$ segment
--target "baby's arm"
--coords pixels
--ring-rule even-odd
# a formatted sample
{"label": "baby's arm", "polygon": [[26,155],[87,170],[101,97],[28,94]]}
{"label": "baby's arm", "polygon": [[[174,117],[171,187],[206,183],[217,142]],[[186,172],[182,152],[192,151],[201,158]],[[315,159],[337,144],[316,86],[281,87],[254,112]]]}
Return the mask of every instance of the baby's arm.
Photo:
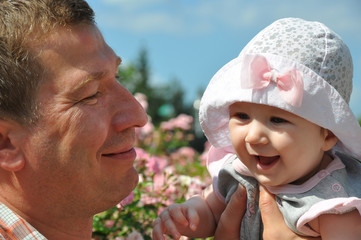
{"label": "baby's arm", "polygon": [[154,222],[153,235],[153,239],[164,239],[163,234],[171,234],[175,239],[179,239],[181,235],[192,237],[204,237],[213,236],[216,226],[218,220],[226,205],[220,201],[213,191],[204,196],[197,195],[193,197],[181,204],[173,204],[165,209]]}
{"label": "baby's arm", "polygon": [[321,235],[322,240],[336,240],[341,239],[356,240],[360,239],[361,233],[361,214],[356,210],[351,211],[351,212],[339,215],[337,214],[322,214],[319,218],[315,220],[310,223],[311,227],[318,229]]}

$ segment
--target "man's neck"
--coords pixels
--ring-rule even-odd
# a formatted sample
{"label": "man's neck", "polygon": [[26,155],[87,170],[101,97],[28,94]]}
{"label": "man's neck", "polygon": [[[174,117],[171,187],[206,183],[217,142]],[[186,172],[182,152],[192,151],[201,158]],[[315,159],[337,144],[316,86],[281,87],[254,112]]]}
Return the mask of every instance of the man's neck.
{"label": "man's neck", "polygon": [[91,218],[87,222],[81,221],[83,222],[72,221],[65,224],[63,223],[59,223],[59,221],[49,222],[51,223],[46,223],[34,221],[30,224],[34,227],[43,235],[48,239],[53,240],[61,240],[65,239],[70,240],[90,240],[92,233],[92,225],[93,219]]}

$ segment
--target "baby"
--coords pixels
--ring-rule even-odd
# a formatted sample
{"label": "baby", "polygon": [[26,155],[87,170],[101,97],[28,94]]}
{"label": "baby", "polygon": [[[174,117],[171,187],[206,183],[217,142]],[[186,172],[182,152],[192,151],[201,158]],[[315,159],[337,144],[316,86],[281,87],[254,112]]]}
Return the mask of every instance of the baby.
{"label": "baby", "polygon": [[323,239],[361,239],[361,161],[361,129],[348,104],[352,89],[352,60],[349,50],[340,37],[321,23],[292,18],[278,20],[263,30],[250,41],[237,58],[228,63],[215,74],[202,97],[200,111],[200,121],[204,132],[212,146],[208,156],[208,168],[213,178],[213,191],[205,196],[195,196],[181,204],[170,206],[160,214],[157,228],[176,237],[180,234],[192,237],[203,237],[212,236],[220,216],[230,198],[240,182],[247,190],[247,212],[243,218],[240,233],[241,239],[262,239],[263,228],[258,205],[259,184],[275,195],[278,205],[288,227],[299,235],[313,237],[319,236]]}

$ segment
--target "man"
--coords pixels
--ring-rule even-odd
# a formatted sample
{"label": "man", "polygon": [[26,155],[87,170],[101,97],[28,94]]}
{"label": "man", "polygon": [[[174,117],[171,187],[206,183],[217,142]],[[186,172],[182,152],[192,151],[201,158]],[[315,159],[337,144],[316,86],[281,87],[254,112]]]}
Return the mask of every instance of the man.
{"label": "man", "polygon": [[[0,188],[1,216],[7,212],[11,219],[6,219],[6,215],[1,217],[2,230],[15,228],[14,232],[2,232],[2,236],[18,236],[16,228],[23,228],[28,239],[67,239],[91,239],[93,215],[113,206],[128,195],[138,182],[138,175],[132,164],[136,156],[133,146],[135,141],[134,128],[142,126],[146,123],[146,115],[138,102],[115,78],[121,60],[105,42],[93,19],[94,14],[86,2],[74,0],[25,0],[21,1],[0,1],[1,57],[0,148]],[[10,210],[17,214],[11,216]]]}
{"label": "man", "polygon": [[[93,11],[84,0],[1,0],[0,5],[0,239],[25,239],[78,240],[91,238],[93,215],[112,207],[129,194],[138,182],[138,175],[132,164],[135,158],[134,144],[135,140],[134,128],[143,126],[147,120],[146,114],[134,97],[115,79],[121,60],[105,42],[99,30],[95,24]],[[244,198],[244,194],[229,206],[235,208]],[[221,235],[228,230],[221,226],[217,233]],[[239,217],[244,213],[244,209],[240,208]],[[225,211],[224,222],[228,218]]]}

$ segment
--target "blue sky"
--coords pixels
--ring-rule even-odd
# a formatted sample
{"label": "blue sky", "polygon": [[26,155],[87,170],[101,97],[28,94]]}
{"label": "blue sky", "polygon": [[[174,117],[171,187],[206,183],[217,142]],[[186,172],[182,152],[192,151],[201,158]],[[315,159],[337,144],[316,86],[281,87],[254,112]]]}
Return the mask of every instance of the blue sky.
{"label": "blue sky", "polygon": [[124,64],[136,61],[140,50],[143,46],[148,50],[148,54],[151,73],[151,81],[153,85],[160,85],[175,78],[179,80],[186,93],[186,98],[189,102],[194,100],[200,90],[204,90],[211,78],[219,68],[238,55],[241,50],[254,35],[277,19],[285,17],[299,17],[307,20],[320,21],[339,34],[350,48],[354,64],[354,84],[350,104],[351,108],[357,117],[361,117],[361,1],[357,0],[257,0],[252,1],[246,0],[87,0],[91,7],[95,10],[97,23],[108,43],[123,60]]}

